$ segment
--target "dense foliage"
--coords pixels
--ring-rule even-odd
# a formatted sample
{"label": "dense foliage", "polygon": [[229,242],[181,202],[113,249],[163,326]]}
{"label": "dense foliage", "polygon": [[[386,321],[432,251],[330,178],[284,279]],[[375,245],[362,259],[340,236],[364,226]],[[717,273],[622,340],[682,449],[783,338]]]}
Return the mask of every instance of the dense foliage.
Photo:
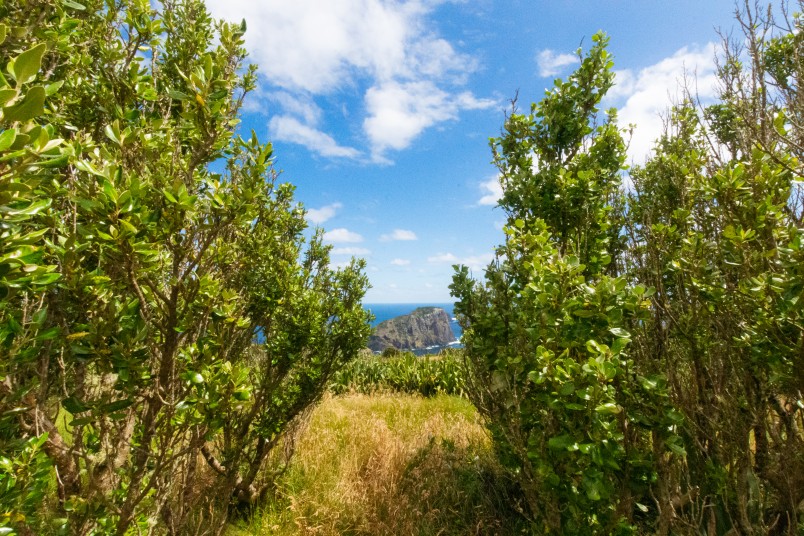
{"label": "dense foliage", "polygon": [[271,165],[271,146],[235,135],[241,102],[255,82],[254,68],[242,68],[244,26],[213,22],[199,0],[166,1],[156,6],[147,0],[31,2],[10,0],[0,7],[0,64],[8,76],[0,76],[0,416],[0,528],[21,533],[218,533],[231,504],[255,502],[268,489],[272,469],[265,466],[271,451],[299,415],[321,396],[333,373],[364,347],[369,328],[360,301],[368,285],[360,261],[333,271],[319,233],[306,244],[304,210],[293,202],[293,187],[279,183]]}
{"label": "dense foliage", "polygon": [[593,534],[644,532],[663,534],[796,534],[804,524],[804,435],[802,294],[804,287],[802,180],[801,16],[776,21],[748,9],[739,15],[748,43],[745,52],[726,46],[721,62],[722,95],[719,104],[698,110],[692,97],[676,107],[651,159],[629,172],[633,187],[624,188],[625,144],[613,109],[602,114],[597,107],[614,81],[605,36],[597,35],[574,75],[557,83],[527,114],[514,109],[492,146],[504,192],[500,205],[508,216],[505,240],[483,283],[472,280],[466,268],[458,268],[452,287],[471,371],[468,393],[486,419],[499,448],[525,492],[534,528],[538,533]]}

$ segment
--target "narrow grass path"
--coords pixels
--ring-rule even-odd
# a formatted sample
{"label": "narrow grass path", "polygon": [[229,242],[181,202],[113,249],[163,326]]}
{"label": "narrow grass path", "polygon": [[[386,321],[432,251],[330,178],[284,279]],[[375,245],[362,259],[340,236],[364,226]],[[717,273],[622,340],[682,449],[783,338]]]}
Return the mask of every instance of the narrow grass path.
{"label": "narrow grass path", "polygon": [[279,484],[279,495],[273,503],[249,521],[231,529],[228,536],[267,535],[413,535],[521,534],[521,522],[515,511],[510,487],[492,453],[490,441],[472,405],[463,398],[442,395],[431,398],[396,394],[368,395],[352,394],[326,398],[311,415],[309,425],[299,440],[294,460]]}

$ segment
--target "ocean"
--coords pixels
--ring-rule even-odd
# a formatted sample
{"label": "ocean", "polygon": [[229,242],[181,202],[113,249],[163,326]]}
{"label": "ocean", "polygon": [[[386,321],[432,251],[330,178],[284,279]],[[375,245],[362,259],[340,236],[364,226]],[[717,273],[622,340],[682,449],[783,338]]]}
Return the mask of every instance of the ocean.
{"label": "ocean", "polygon": [[[382,322],[398,316],[409,314],[418,307],[438,307],[444,309],[450,317],[450,324],[457,340],[460,341],[462,335],[462,331],[454,315],[454,303],[383,303],[381,304],[363,304],[363,308],[370,311],[375,317],[371,325],[373,327]],[[462,347],[458,342],[445,346],[435,346],[427,348],[414,350],[413,353],[419,355],[438,353],[443,349],[449,347]]]}

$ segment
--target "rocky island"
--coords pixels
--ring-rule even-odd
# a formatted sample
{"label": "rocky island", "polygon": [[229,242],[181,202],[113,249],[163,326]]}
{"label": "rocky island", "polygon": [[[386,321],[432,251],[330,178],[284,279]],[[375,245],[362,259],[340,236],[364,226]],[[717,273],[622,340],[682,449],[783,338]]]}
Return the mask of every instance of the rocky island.
{"label": "rocky island", "polygon": [[383,322],[378,325],[369,339],[368,345],[370,349],[376,352],[380,352],[389,347],[400,349],[419,349],[434,346],[444,346],[456,340],[450,324],[449,314],[443,309],[435,307],[420,307],[407,315],[399,316]]}

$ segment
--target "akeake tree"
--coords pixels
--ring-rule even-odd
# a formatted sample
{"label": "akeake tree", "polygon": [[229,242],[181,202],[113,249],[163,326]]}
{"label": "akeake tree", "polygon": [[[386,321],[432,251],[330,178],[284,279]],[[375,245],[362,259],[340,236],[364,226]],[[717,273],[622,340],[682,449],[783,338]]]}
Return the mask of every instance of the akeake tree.
{"label": "akeake tree", "polygon": [[710,534],[798,534],[804,524],[804,404],[802,400],[804,345],[801,298],[804,287],[804,210],[802,206],[802,98],[799,87],[804,64],[802,57],[801,15],[773,20],[773,10],[759,12],[749,5],[737,17],[744,31],[745,54],[727,42],[720,61],[721,101],[698,112],[689,101],[676,107],[651,159],[632,173],[634,190],[630,198],[629,234],[633,245],[628,268],[637,280],[656,289],[651,316],[634,339],[642,364],[666,371],[672,402],[685,417],[684,442],[687,455],[683,463],[661,460],[656,487],[659,534],[699,529]]}
{"label": "akeake tree", "polygon": [[647,502],[652,469],[651,427],[662,437],[661,453],[675,446],[674,422],[677,416],[667,405],[660,379],[639,376],[627,351],[630,340],[629,323],[645,316],[649,295],[645,286],[630,287],[617,270],[622,243],[617,222],[623,217],[620,178],[624,166],[625,146],[612,109],[601,115],[597,107],[614,80],[606,36],[597,33],[578,70],[565,81],[559,81],[527,115],[513,111],[506,121],[503,135],[491,141],[504,192],[500,204],[508,216],[505,244],[497,249],[497,260],[487,268],[485,285],[472,280],[464,266],[455,276],[451,291],[460,300],[455,309],[464,326],[464,342],[472,380],[469,395],[490,424],[491,430],[525,494],[535,530],[571,534],[609,534],[629,531],[634,517]]}
{"label": "akeake tree", "polygon": [[[0,306],[0,436],[4,454],[0,475],[3,525],[19,532],[124,533],[131,532],[218,533],[231,503],[255,503],[269,487],[271,470],[265,465],[286,430],[321,394],[330,376],[363,346],[369,330],[360,302],[368,285],[360,261],[334,271],[319,232],[305,245],[304,210],[293,202],[293,187],[278,181],[269,145],[235,135],[242,99],[255,83],[254,67],[243,68],[245,26],[213,22],[200,0],[166,1],[156,7],[146,0],[6,3],[0,8],[4,31],[0,60],[12,77],[3,119],[0,201],[3,206],[2,295]],[[35,502],[44,495],[56,514],[49,520]],[[49,474],[59,497],[50,497],[41,479]],[[33,113],[15,111],[30,100]]]}
{"label": "akeake tree", "polygon": [[720,102],[700,109],[690,93],[669,115],[666,130],[646,164],[630,169],[631,189],[620,188],[625,150],[611,110],[602,123],[595,108],[613,80],[601,37],[566,83],[560,81],[528,115],[513,113],[493,146],[504,192],[500,204],[509,216],[505,242],[482,284],[472,281],[465,267],[458,270],[452,287],[462,319],[471,383],[469,390],[524,491],[536,531],[603,534],[634,531],[661,534],[799,534],[804,523],[804,399],[802,395],[804,256],[804,196],[802,188],[802,16],[783,9],[782,20],[748,5],[737,16],[744,31],[744,49],[727,41],[719,61]]}

